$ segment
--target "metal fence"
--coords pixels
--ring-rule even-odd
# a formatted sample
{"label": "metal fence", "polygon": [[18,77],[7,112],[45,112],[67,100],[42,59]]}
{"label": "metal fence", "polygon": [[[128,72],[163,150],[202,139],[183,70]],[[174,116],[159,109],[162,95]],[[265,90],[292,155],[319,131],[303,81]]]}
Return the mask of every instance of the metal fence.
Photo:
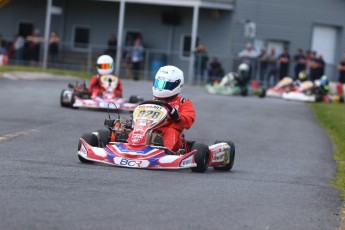
{"label": "metal fence", "polygon": [[[200,68],[200,63],[195,63],[193,72],[193,76],[185,76],[193,78],[189,82],[195,84],[202,84],[221,78],[221,75],[214,76],[210,72],[210,64],[214,58],[217,58],[223,70],[223,75],[231,71],[236,71],[240,63],[247,62],[251,68],[250,74],[252,80],[256,79],[261,85],[266,87],[274,85],[279,79],[279,66],[278,62],[270,63],[264,68],[259,59],[254,59],[246,60],[237,58],[231,55],[224,56],[208,53],[208,67],[201,72],[196,70]],[[52,63],[50,56],[48,60],[48,68],[54,68],[66,70],[80,71],[91,74],[96,73],[96,61],[99,56],[106,53],[116,58],[116,50],[110,50],[109,47],[102,45],[90,45],[86,48],[72,47],[70,43],[60,43],[58,58],[56,63]],[[159,67],[168,64],[177,65],[188,74],[189,62],[189,57],[179,51],[171,51],[156,49],[152,49],[146,48],[143,60],[139,71],[140,79],[151,80],[159,68]],[[15,50],[8,49],[7,53],[9,58],[8,65],[18,65],[42,67],[43,46],[41,46],[39,62],[34,62],[30,61],[30,55],[26,49],[22,51],[22,58],[18,60]],[[120,76],[125,79],[132,79],[134,74],[132,68],[130,60],[125,55],[123,50],[121,54]],[[336,80],[337,76],[336,65],[331,65],[327,64],[325,67],[325,74],[332,80]],[[296,63],[290,61],[288,75],[295,78],[294,69]]]}

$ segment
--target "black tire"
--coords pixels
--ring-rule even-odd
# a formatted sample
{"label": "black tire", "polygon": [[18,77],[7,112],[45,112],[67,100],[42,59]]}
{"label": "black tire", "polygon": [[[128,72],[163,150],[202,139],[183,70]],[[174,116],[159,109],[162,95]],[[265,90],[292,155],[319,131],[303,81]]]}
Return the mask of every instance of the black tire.
{"label": "black tire", "polygon": [[196,167],[191,168],[192,172],[196,172],[203,173],[208,170],[209,154],[209,147],[205,144],[195,142],[197,143],[194,143],[191,149],[192,151],[195,150],[197,151],[194,156],[194,159],[197,165]]}
{"label": "black tire", "polygon": [[[81,138],[82,138],[90,145],[94,147],[97,147],[98,145],[98,140],[96,136],[92,134],[86,133],[88,134],[83,134]],[[93,163],[93,161],[88,160],[84,158],[79,155],[78,156],[79,160],[83,163],[88,163],[86,164]],[[80,150],[81,146],[81,142],[79,139],[78,147],[78,151]]]}
{"label": "black tire", "polygon": [[96,131],[99,133],[99,139],[101,143],[100,144],[101,147],[105,147],[108,143],[109,145],[110,137],[110,130],[105,129],[101,129]]}
{"label": "black tire", "polygon": [[73,105],[75,102],[75,96],[77,96],[77,95],[74,91],[72,94],[72,98],[69,106],[74,109],[79,109],[79,107],[73,107]]}
{"label": "black tire", "polygon": [[70,103],[67,103],[63,102],[63,95],[66,90],[62,90],[60,96],[60,103],[61,107],[69,107],[70,105]]}
{"label": "black tire", "polygon": [[130,103],[135,103],[133,104],[138,103],[145,101],[144,100],[144,99],[138,96],[134,95],[132,95],[131,97],[130,95],[129,102]]}
{"label": "black tire", "polygon": [[257,94],[259,98],[264,98],[266,95],[266,89],[259,89]]}
{"label": "black tire", "polygon": [[248,90],[249,89],[245,88],[241,90],[241,96],[247,96],[248,94]]}
{"label": "black tire", "polygon": [[235,156],[235,147],[234,143],[230,141],[226,141],[216,140],[214,144],[222,143],[223,142],[227,143],[230,147],[230,161],[227,165],[220,167],[214,167],[214,170],[226,171],[230,171],[232,168],[234,164]]}

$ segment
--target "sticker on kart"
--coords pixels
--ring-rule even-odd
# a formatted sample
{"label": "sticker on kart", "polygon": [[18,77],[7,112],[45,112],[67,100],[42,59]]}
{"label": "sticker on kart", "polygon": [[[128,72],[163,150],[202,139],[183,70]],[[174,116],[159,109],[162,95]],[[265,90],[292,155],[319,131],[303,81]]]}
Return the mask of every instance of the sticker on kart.
{"label": "sticker on kart", "polygon": [[114,159],[114,163],[118,165],[126,167],[141,168],[147,168],[149,165],[151,163],[147,160],[142,160],[130,159],[119,157],[115,157]]}
{"label": "sticker on kart", "polygon": [[133,120],[148,120],[153,121],[155,122],[160,120],[165,114],[161,108],[160,106],[143,105],[138,107],[137,108],[134,112],[133,116]]}

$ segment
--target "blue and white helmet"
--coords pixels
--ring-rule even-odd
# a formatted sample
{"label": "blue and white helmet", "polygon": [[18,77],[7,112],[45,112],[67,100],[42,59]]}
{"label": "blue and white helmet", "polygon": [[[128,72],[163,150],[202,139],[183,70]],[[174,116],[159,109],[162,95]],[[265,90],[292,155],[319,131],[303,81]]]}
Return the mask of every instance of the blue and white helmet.
{"label": "blue and white helmet", "polygon": [[154,80],[152,89],[153,93],[154,96],[158,98],[168,98],[177,95],[181,92],[184,82],[184,78],[183,71],[176,67],[174,66],[168,65],[160,68],[155,76],[155,80]]}

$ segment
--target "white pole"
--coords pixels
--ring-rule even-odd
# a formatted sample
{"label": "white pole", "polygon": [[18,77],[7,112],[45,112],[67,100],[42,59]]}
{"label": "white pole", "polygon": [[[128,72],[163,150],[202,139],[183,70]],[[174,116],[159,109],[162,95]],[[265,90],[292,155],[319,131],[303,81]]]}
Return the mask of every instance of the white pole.
{"label": "white pole", "polygon": [[43,64],[43,68],[45,69],[47,68],[48,54],[49,35],[50,32],[51,16],[52,0],[47,0],[46,20],[45,26],[44,39],[44,43]]}
{"label": "white pole", "polygon": [[117,46],[116,58],[115,71],[115,75],[119,76],[120,70],[121,61],[122,51],[122,45],[123,29],[124,25],[125,7],[125,0],[121,0],[120,2],[120,6],[119,13],[118,23]]}
{"label": "white pole", "polygon": [[192,31],[191,38],[190,56],[189,63],[189,67],[188,82],[190,85],[193,81],[194,75],[194,63],[195,57],[194,52],[196,44],[197,34],[198,26],[199,10],[199,6],[195,5],[193,11]]}

